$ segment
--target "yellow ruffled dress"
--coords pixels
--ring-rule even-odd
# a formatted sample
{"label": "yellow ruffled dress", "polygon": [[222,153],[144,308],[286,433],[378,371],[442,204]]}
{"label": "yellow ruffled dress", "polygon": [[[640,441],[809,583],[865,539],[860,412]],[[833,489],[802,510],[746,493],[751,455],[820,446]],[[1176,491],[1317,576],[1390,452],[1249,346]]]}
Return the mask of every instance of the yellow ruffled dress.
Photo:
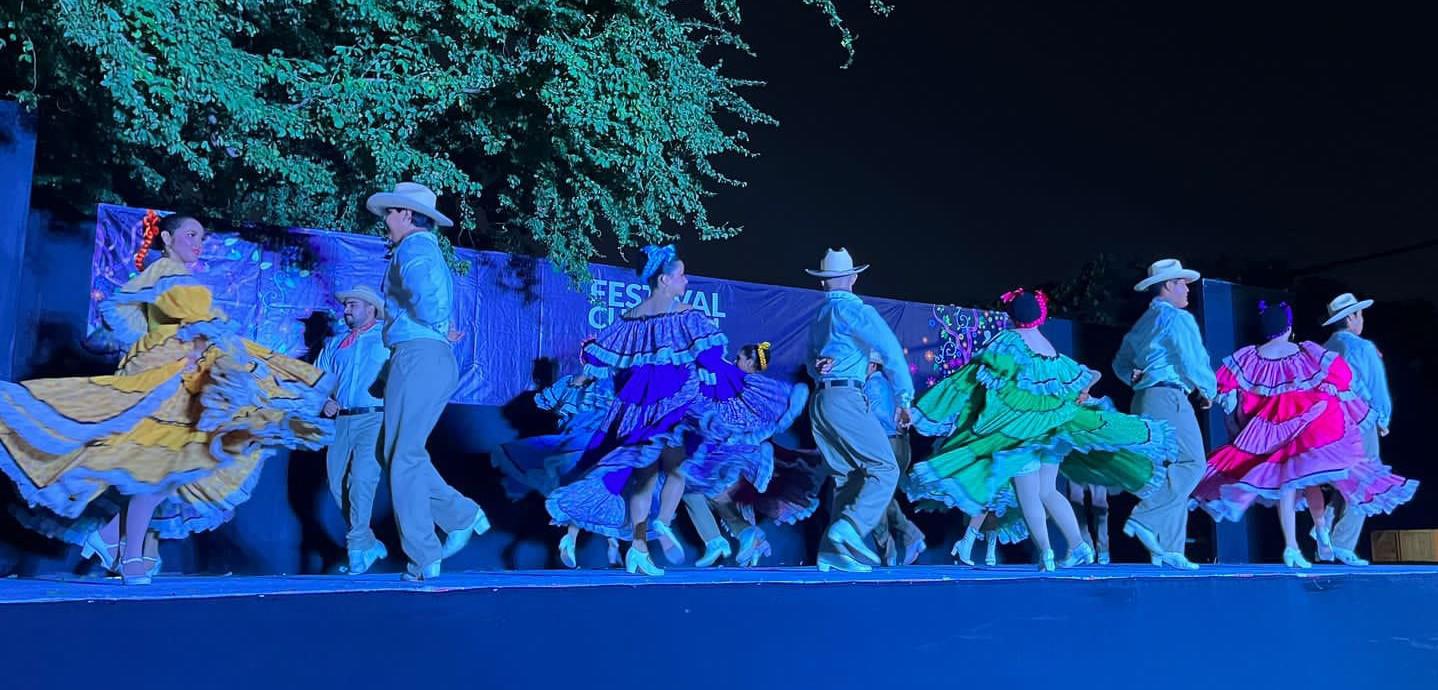
{"label": "yellow ruffled dress", "polygon": [[319,414],[334,382],[314,366],[273,352],[238,336],[225,316],[212,308],[212,294],[180,262],[163,257],[116,291],[100,308],[106,327],[122,342],[132,342],[115,375],[0,383],[0,470],[14,482],[30,509],[16,511],[22,523],[46,535],[77,544],[117,512],[121,496],[162,492],[168,496],[156,511],[152,528],[163,538],[180,538],[224,524],[250,495],[264,459],[277,447],[320,448],[332,437],[333,424]]}

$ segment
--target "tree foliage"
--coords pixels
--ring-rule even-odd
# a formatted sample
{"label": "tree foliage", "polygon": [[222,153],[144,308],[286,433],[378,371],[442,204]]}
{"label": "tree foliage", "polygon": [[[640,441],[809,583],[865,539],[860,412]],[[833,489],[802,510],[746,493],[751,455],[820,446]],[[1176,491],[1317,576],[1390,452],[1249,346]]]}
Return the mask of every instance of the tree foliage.
{"label": "tree foliage", "polygon": [[[739,229],[711,220],[704,203],[719,187],[743,184],[714,167],[725,154],[749,155],[747,127],[777,124],[741,94],[758,83],[726,75],[723,56],[750,52],[739,33],[740,0],[397,0],[21,0],[10,0],[0,30],[5,69],[0,87],[40,111],[42,140],[36,194],[82,206],[103,200],[186,209],[215,217],[284,225],[371,229],[375,224],[361,213],[364,196],[404,179],[418,180],[441,192],[445,208],[458,209],[459,239],[543,253],[577,277],[599,246],[664,241],[685,227],[704,239],[728,237]],[[853,38],[833,0],[799,0],[827,18],[851,56]],[[869,0],[869,9],[882,16],[890,10],[881,0]]]}

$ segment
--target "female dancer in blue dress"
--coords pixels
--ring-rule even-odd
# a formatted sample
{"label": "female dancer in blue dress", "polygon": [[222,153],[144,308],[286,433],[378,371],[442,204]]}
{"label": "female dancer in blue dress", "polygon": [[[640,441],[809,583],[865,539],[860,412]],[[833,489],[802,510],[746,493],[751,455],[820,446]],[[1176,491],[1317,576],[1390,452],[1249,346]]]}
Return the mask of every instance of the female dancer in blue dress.
{"label": "female dancer in blue dress", "polygon": [[[601,458],[581,478],[553,491],[546,504],[555,524],[570,526],[632,542],[625,556],[626,571],[651,575],[663,575],[650,556],[647,541],[650,528],[669,541],[678,543],[670,525],[686,487],[684,435],[697,429],[712,405],[742,394],[745,374],[722,358],[727,340],[708,317],[682,303],[687,283],[685,267],[672,246],[644,248],[648,259],[640,277],[648,283],[652,294],[605,329],[583,350],[587,375],[612,379],[615,399],[602,426],[604,437],[588,456]],[[649,521],[656,491],[659,495],[657,520]]]}
{"label": "female dancer in blue dress", "polygon": [[736,366],[745,373],[743,394],[717,405],[707,416],[700,440],[685,467],[688,493],[685,497],[685,504],[698,532],[705,543],[705,553],[695,564],[700,567],[712,566],[733,553],[730,543],[719,532],[712,511],[718,510],[731,534],[739,540],[740,550],[736,560],[740,565],[753,566],[770,551],[764,533],[755,523],[752,510],[741,511],[733,499],[734,492],[761,493],[767,490],[775,471],[774,452],[770,439],[785,430],[803,413],[808,400],[808,387],[788,384],[761,374],[768,368],[770,344],[765,342],[742,346],[736,359]]}

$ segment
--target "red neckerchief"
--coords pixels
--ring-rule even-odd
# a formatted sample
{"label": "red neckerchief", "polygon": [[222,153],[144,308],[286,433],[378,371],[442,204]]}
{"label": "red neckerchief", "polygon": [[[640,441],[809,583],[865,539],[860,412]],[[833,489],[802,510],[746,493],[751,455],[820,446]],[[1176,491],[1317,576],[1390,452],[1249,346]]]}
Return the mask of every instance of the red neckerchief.
{"label": "red neckerchief", "polygon": [[340,343],[339,348],[344,349],[353,345],[357,340],[358,336],[373,328],[378,321],[378,319],[361,328],[351,330]]}

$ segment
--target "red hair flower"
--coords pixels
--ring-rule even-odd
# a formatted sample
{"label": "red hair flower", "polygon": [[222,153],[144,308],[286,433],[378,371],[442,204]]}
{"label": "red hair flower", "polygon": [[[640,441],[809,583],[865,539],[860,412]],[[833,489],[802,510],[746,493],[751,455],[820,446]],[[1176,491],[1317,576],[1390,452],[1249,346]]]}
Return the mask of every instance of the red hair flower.
{"label": "red hair flower", "polygon": [[144,271],[144,262],[155,239],[159,233],[159,215],[154,209],[148,209],[141,223],[144,229],[142,240],[134,259],[135,266],[138,271]]}

